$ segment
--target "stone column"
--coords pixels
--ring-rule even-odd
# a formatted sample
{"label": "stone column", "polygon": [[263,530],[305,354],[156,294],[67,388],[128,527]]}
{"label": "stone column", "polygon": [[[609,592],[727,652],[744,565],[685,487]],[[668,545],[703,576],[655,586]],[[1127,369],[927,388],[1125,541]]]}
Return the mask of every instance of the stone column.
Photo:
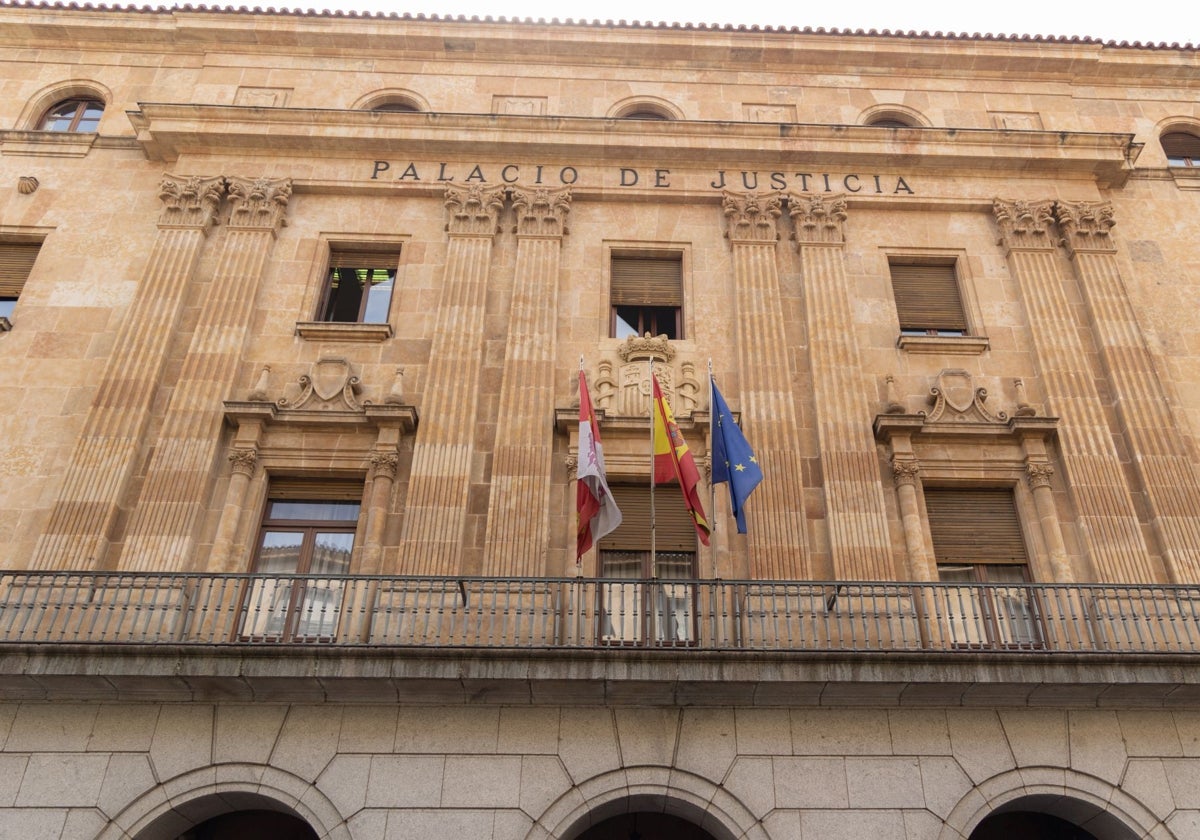
{"label": "stone column", "polygon": [[30,564],[33,569],[108,568],[107,556],[129,481],[136,467],[137,455],[149,424],[151,404],[167,360],[169,344],[178,327],[182,306],[204,243],[226,189],[226,179],[164,175],[159,196],[164,205],[158,223],[159,232],[131,304],[116,338],[45,529]]}
{"label": "stone column", "polygon": [[484,574],[498,576],[545,575],[547,571],[554,409],[554,378],[561,248],[570,206],[570,189],[513,189],[511,195],[516,218],[517,253],[516,270],[499,403],[485,541]]}
{"label": "stone column", "polygon": [[399,458],[394,443],[372,453],[370,457],[371,471],[370,493],[367,502],[367,516],[364,532],[364,542],[360,564],[355,573],[369,575],[381,574],[382,545]]}
{"label": "stone column", "polygon": [[1049,562],[1054,574],[1054,583],[1074,583],[1074,575],[1067,558],[1051,484],[1051,477],[1054,471],[1052,466],[1041,458],[1028,457],[1026,461],[1026,477],[1036,509],[1044,542],[1049,552]]}
{"label": "stone column", "polygon": [[751,440],[766,479],[758,486],[746,509],[749,547],[749,576],[761,579],[803,579],[813,577],[807,561],[808,540],[802,479],[802,440],[798,427],[784,325],[781,288],[776,258],[777,220],[781,212],[781,197],[777,192],[763,195],[725,193],[723,210],[728,221],[727,236],[731,247],[734,272],[738,359],[741,383],[740,400],[746,433]]}
{"label": "stone column", "polygon": [[204,570],[204,558],[192,557],[196,535],[213,488],[223,421],[223,400],[229,399],[253,314],[255,297],[275,236],[283,224],[291,191],[291,179],[249,179],[233,177],[228,179],[229,225],[213,279],[203,300],[197,325],[167,409],[120,560],[121,569],[140,571]]}
{"label": "stone column", "polygon": [[482,360],[486,288],[499,215],[503,207],[504,190],[483,185],[464,187],[448,185],[446,197],[449,243],[441,296],[436,317],[422,409],[423,425],[415,444],[401,543],[404,574],[455,574],[461,572],[461,551],[467,520],[470,483],[482,483],[482,475],[473,476],[478,397]]}
{"label": "stone column", "polygon": [[256,448],[235,448],[230,450],[227,457],[231,467],[231,475],[207,570],[216,573],[226,573],[235,571],[231,562],[233,543],[241,523],[241,514],[244,509],[249,486],[256,469],[258,452]]}
{"label": "stone column", "polygon": [[932,563],[925,549],[922,513],[918,497],[918,485],[920,481],[919,463],[915,457],[896,454],[893,459],[893,477],[896,488],[903,528],[909,571],[914,581],[937,581],[936,564]]}
{"label": "stone column", "polygon": [[1145,496],[1153,530],[1161,549],[1171,583],[1193,583],[1200,578],[1200,477],[1189,459],[1184,438],[1171,413],[1169,397],[1162,384],[1133,309],[1116,259],[1116,245],[1110,232],[1114,224],[1111,205],[1059,201],[1055,209],[1064,244],[1074,266],[1106,377],[1112,386],[1118,424],[1133,453],[1131,462]]}
{"label": "stone column", "polygon": [[1101,582],[1149,583],[1157,580],[1139,524],[1088,359],[1088,352],[1079,335],[1058,268],[1052,231],[1054,202],[996,201],[994,207],[1011,271],[1019,286],[1026,311],[1037,366],[1044,385],[1049,411],[1063,419],[1058,432],[1061,461],[1078,516],[1079,532]]}
{"label": "stone column", "polygon": [[845,199],[793,194],[789,197],[804,285],[813,393],[816,406],[827,520],[834,572],[838,579],[885,580],[893,577],[883,491],[879,476],[879,465],[871,429],[872,415],[855,335],[844,262],[844,225],[846,217]]}

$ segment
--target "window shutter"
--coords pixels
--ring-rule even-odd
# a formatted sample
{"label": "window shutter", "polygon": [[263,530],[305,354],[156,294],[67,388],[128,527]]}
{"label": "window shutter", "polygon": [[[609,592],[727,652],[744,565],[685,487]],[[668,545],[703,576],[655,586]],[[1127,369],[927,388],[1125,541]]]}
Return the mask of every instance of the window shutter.
{"label": "window shutter", "polygon": [[40,244],[12,243],[0,243],[0,297],[14,298],[19,296],[24,284],[32,270],[40,248]]}
{"label": "window shutter", "polygon": [[901,330],[938,330],[966,332],[967,326],[954,263],[905,264],[891,263],[890,270]]}
{"label": "window shutter", "polygon": [[1012,490],[1007,488],[925,488],[924,493],[935,556],[938,562],[963,562],[997,564],[1026,564],[1027,555]]}
{"label": "window shutter", "polygon": [[1189,158],[1193,160],[1200,160],[1200,136],[1182,132],[1172,132],[1161,136],[1161,144],[1165,154],[1170,158]]}
{"label": "window shutter", "polygon": [[340,248],[333,248],[330,253],[330,269],[346,268],[357,269],[382,269],[395,270],[399,263],[399,250],[384,250]]}
{"label": "window shutter", "polygon": [[[622,524],[601,541],[601,550],[650,551],[650,486],[615,485],[610,488],[622,515]],[[692,552],[696,550],[696,536],[695,527],[683,500],[680,488],[676,485],[660,485],[655,488],[656,525],[655,544],[656,551],[671,552],[681,551]]]}
{"label": "window shutter", "polygon": [[344,501],[362,502],[365,484],[362,479],[334,479],[315,477],[286,477],[271,479],[268,494],[270,500]]}
{"label": "window shutter", "polygon": [[611,305],[616,306],[637,306],[682,307],[682,260],[677,256],[673,258],[652,258],[613,256],[611,264]]}

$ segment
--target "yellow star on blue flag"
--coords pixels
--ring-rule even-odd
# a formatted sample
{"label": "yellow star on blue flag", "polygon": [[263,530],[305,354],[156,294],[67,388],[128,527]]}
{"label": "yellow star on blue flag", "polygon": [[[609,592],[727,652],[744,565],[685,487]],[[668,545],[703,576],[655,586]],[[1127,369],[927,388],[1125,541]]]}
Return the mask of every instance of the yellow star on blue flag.
{"label": "yellow star on blue flag", "polygon": [[731,505],[739,533],[747,533],[744,506],[747,499],[764,477],[755,455],[738,425],[734,421],[731,412],[717,388],[710,376],[711,396],[712,484],[728,482]]}

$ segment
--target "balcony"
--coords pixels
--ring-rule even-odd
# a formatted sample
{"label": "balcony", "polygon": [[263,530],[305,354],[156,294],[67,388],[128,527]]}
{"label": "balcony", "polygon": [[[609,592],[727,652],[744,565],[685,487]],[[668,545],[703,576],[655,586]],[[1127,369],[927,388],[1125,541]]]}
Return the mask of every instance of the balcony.
{"label": "balcony", "polygon": [[824,705],[975,704],[1104,706],[1107,702],[1159,706],[1200,703],[1200,653],[1200,587],[1101,585],[1014,585],[772,581],[314,576],[12,572],[0,574],[0,699],[223,700],[298,702],[529,703]]}

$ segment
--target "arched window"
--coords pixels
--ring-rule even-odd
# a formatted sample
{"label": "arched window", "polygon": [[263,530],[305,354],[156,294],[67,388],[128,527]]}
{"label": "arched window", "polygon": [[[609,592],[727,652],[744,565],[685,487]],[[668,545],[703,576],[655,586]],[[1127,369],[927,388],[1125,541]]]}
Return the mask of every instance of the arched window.
{"label": "arched window", "polygon": [[371,107],[370,111],[383,112],[415,113],[421,110],[410,102],[404,101],[389,101]]}
{"label": "arched window", "polygon": [[46,131],[85,133],[95,132],[105,107],[102,101],[92,98],[72,98],[58,103],[51,107],[38,123],[38,129]]}
{"label": "arched window", "polygon": [[1164,152],[1167,157],[1169,166],[1176,167],[1195,167],[1200,166],[1200,136],[1185,132],[1171,132],[1162,135],[1160,140]]}

